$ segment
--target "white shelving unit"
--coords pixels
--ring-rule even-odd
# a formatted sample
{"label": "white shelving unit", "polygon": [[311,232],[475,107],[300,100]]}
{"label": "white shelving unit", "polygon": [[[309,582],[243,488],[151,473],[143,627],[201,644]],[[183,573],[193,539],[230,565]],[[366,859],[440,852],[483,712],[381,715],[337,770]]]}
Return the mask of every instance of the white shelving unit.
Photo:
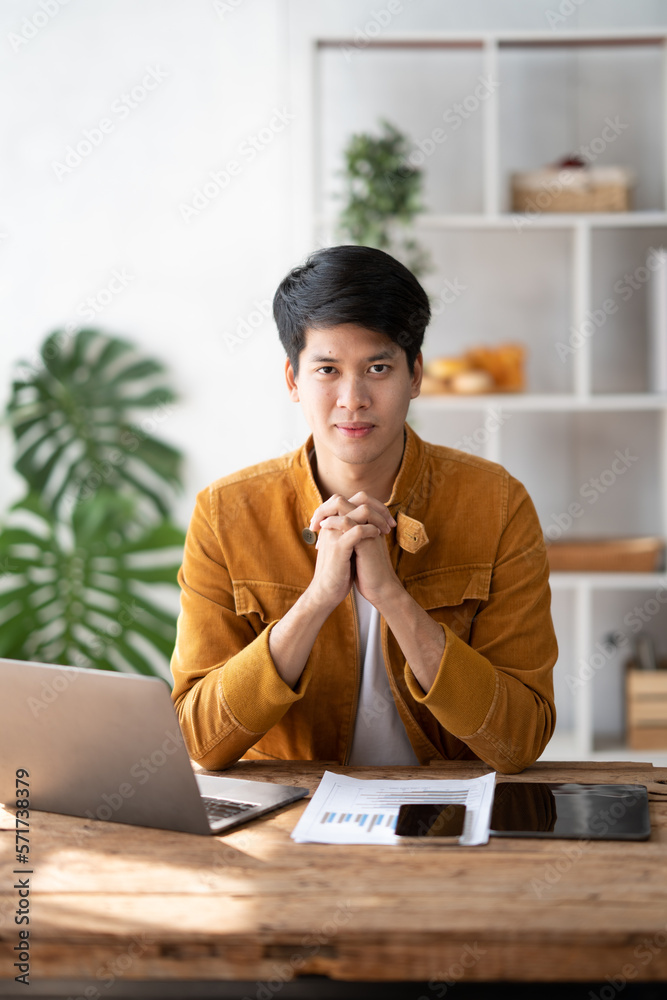
{"label": "white shelving unit", "polygon": [[[437,303],[438,280],[457,277],[467,290],[435,316],[425,347],[425,357],[456,353],[472,343],[519,341],[529,346],[528,393],[469,397],[422,397],[413,404],[410,420],[426,439],[465,448],[502,463],[529,488],[547,535],[667,535],[667,396],[649,393],[646,282],[635,279],[629,298],[615,289],[645,263],[651,248],[667,244],[667,31],[634,31],[453,34],[383,34],[375,39],[311,38],[293,64],[293,88],[301,124],[297,129],[295,184],[299,192],[296,226],[300,245],[323,245],[334,241],[335,173],[342,165],[342,146],[353,131],[376,130],[379,118],[387,118],[413,138],[423,157],[427,201],[435,210],[417,219],[417,237],[430,251],[437,271],[423,282]],[[644,623],[663,656],[667,656],[667,608],[654,595],[667,596],[667,573],[553,573],[554,618],[562,654],[554,671],[559,725],[545,756],[554,759],[628,756],[623,747],[623,665],[635,634],[636,608],[660,606]],[[515,215],[509,211],[509,173],[553,161],[597,137],[602,123],[612,120],[618,137],[599,153],[599,163],[623,163],[637,174],[636,210],[628,213]],[[570,351],[561,348],[607,298],[619,307]],[[440,143],[425,141],[457,104],[472,109],[458,132],[452,129]],[[626,469],[607,487],[600,482],[617,452],[627,455]],[[605,635],[615,629],[627,638],[621,649],[601,658]],[[497,83],[488,99],[464,102],[480,79]],[[566,528],[568,507],[576,500],[585,511]]]}

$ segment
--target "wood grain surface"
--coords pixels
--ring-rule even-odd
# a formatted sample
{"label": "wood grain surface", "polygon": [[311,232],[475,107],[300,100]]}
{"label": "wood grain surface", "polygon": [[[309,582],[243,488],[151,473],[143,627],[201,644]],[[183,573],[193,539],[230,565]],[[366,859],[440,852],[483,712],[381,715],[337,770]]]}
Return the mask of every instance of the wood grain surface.
{"label": "wood grain surface", "polygon": [[[294,844],[289,835],[306,806],[306,798],[223,836],[202,837],[36,812],[31,813],[31,980],[77,978],[102,983],[125,976],[131,979],[214,979],[286,982],[296,974],[323,974],[340,980],[521,981],[602,981],[607,977],[667,981],[667,770],[630,762],[608,763],[544,762],[506,780],[642,783],[649,789],[652,831],[650,840],[642,843],[495,839],[483,847],[445,849],[427,844],[395,847]],[[341,767],[335,763],[247,761],[231,766],[225,775],[316,787],[325,769],[360,777],[424,778],[424,767]],[[0,895],[0,978],[11,982],[18,929],[14,922],[14,813],[0,808],[0,839],[3,876]],[[432,777],[469,778],[489,771],[484,765],[469,762],[440,762],[427,769]]]}

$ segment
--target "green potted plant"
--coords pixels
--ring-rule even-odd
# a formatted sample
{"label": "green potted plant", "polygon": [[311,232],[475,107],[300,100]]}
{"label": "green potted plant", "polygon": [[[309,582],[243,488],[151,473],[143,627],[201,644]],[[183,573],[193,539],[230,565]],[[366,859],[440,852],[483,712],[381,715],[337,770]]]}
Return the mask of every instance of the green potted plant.
{"label": "green potted plant", "polygon": [[411,228],[415,215],[422,210],[422,172],[409,163],[410,144],[408,138],[392,124],[382,120],[380,136],[367,133],[353,134],[344,150],[345,168],[341,173],[344,180],[344,205],[338,219],[338,231],[341,238],[355,244],[371,246],[390,253],[405,264],[419,277],[430,267],[428,255],[413,237]]}

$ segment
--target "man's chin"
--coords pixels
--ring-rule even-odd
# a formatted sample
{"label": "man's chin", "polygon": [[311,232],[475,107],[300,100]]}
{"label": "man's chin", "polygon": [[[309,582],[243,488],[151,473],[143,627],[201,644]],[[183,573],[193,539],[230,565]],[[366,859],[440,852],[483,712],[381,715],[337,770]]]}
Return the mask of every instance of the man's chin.
{"label": "man's chin", "polygon": [[335,453],[341,461],[354,465],[368,465],[372,463],[382,455],[385,449],[378,447],[377,441],[371,442],[368,438],[364,439],[350,440],[338,443]]}

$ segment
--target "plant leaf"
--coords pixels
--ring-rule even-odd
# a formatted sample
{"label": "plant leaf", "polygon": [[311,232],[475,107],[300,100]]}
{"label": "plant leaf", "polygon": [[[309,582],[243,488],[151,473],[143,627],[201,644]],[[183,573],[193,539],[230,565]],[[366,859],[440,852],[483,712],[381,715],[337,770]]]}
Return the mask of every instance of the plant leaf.
{"label": "plant leaf", "polygon": [[[74,503],[88,499],[103,486],[140,502],[156,519],[165,517],[175,492],[181,488],[181,452],[151,436],[153,431],[169,417],[169,405],[174,399],[173,389],[161,382],[165,367],[154,359],[141,357],[129,343],[90,328],[71,334],[57,330],[44,341],[41,353],[43,368],[18,365],[23,377],[15,379],[6,412],[17,443],[16,469],[25,478],[31,491],[41,493],[44,504],[57,515],[66,516]],[[137,422],[136,413],[150,411],[149,416]],[[134,465],[135,471],[128,472],[128,465]]]}
{"label": "plant leaf", "polygon": [[[8,523],[0,533],[0,656],[132,671],[168,676],[168,660],[175,641],[177,562],[165,559],[165,552],[182,549],[185,534],[166,519],[147,528],[128,518],[128,499],[104,488],[90,499],[80,503],[73,513],[71,532],[65,532],[38,495],[30,494],[12,508]],[[35,549],[38,558],[27,558],[21,553],[26,547]],[[164,594],[171,595],[174,611],[168,611],[164,605]],[[152,648],[158,669],[142,650]]]}
{"label": "plant leaf", "polygon": [[344,151],[345,169],[340,172],[344,180],[343,200],[344,204],[339,216],[338,225],[341,240],[388,251],[401,260],[418,276],[430,267],[428,255],[415,244],[411,248],[406,240],[401,238],[401,230],[407,230],[417,213],[422,210],[422,172],[410,163],[411,146],[407,136],[386,120],[382,120],[378,136],[367,133],[352,134]]}

